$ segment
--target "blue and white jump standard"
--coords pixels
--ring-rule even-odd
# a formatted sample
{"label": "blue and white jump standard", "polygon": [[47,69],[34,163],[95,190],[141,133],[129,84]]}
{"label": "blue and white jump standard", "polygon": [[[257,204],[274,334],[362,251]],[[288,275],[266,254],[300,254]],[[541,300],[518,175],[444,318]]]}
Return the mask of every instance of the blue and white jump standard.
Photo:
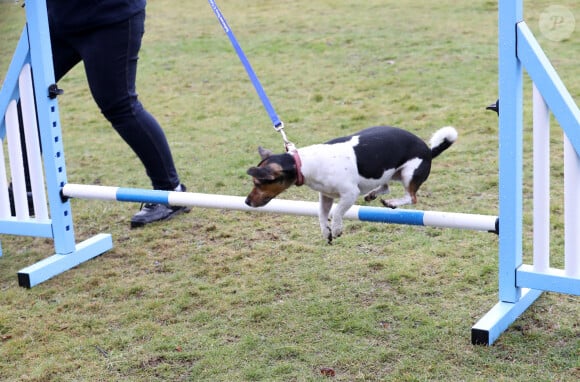
{"label": "blue and white jump standard", "polygon": [[[499,0],[499,99],[501,104],[499,116],[499,186],[500,190],[499,213],[501,217],[499,229],[499,302],[472,327],[472,343],[490,345],[545,291],[580,295],[580,245],[578,233],[580,229],[580,159],[580,111],[526,24],[522,17],[522,0]],[[550,109],[565,133],[564,185],[565,195],[565,262],[564,269],[554,269],[549,266],[550,197],[549,192],[549,113]],[[533,265],[523,264],[522,250],[523,194],[522,178],[523,168],[523,101],[522,92],[524,67],[534,83],[533,106],[533,137],[534,195],[533,202],[534,234]]]}
{"label": "blue and white jump standard", "polygon": [[[57,100],[58,90],[55,84],[45,0],[26,2],[26,22],[0,92],[0,188],[0,234],[53,238],[56,254],[18,272],[19,285],[29,288],[107,251],[112,248],[112,239],[110,234],[99,234],[79,244],[75,241],[70,203],[62,200],[60,192],[62,186],[67,183],[65,163]],[[21,140],[25,140],[34,210],[34,216],[30,216],[23,161]],[[11,212],[5,159],[9,163],[15,214]],[[21,127],[18,115],[18,103],[21,107],[23,122]],[[8,156],[3,155],[5,142],[8,149]],[[21,137],[20,128],[25,132]]]}

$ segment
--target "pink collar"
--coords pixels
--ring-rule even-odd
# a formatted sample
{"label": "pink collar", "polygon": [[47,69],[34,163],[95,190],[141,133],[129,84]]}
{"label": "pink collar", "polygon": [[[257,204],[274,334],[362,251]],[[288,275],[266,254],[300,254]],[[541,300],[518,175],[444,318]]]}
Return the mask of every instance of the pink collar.
{"label": "pink collar", "polygon": [[302,163],[299,155],[297,150],[293,150],[291,154],[293,157],[295,162],[296,168],[297,178],[295,184],[296,186],[300,186],[304,184],[304,177],[301,171]]}

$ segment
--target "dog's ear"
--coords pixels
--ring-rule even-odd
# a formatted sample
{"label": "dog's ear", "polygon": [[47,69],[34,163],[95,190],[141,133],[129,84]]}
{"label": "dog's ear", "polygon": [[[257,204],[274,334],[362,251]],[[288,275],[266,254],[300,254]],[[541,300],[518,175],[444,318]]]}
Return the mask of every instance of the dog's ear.
{"label": "dog's ear", "polygon": [[263,148],[264,147],[259,146],[258,149],[259,154],[262,160],[263,160],[273,155],[273,152],[271,150]]}
{"label": "dog's ear", "polygon": [[265,167],[252,167],[247,170],[247,174],[257,179],[262,180],[273,180],[275,179],[275,175],[273,173],[269,168]]}

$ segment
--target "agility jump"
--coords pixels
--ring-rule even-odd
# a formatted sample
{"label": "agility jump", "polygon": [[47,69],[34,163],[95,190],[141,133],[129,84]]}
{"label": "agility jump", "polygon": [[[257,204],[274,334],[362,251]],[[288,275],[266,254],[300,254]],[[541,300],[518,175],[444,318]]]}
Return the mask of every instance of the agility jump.
{"label": "agility jump", "polygon": [[[60,92],[54,81],[45,2],[41,0],[27,5],[25,9],[27,22],[13,57],[6,79],[0,92],[0,110],[6,111],[5,116],[0,122],[0,137],[8,143],[11,186],[9,195],[8,175],[3,165],[0,174],[0,233],[7,234],[53,238],[55,247],[55,254],[47,259],[18,271],[19,285],[30,288],[111,249],[113,245],[110,234],[100,234],[77,245],[75,239],[69,198],[73,197],[117,201],[150,202],[201,207],[311,216],[317,216],[317,203],[295,201],[277,200],[265,208],[252,208],[245,205],[242,197],[222,195],[195,194],[69,184],[66,177],[66,167],[58,109],[57,96]],[[496,216],[426,211],[394,210],[361,206],[353,206],[348,212],[346,218],[377,222],[470,229],[497,233],[498,222]],[[19,130],[21,126],[16,114],[19,101],[31,116],[36,108],[37,118],[24,118],[24,128],[30,180],[37,181],[31,195],[27,193]],[[274,127],[283,134],[286,145],[291,145],[282,132],[283,123],[277,121]],[[43,196],[42,177],[44,171],[47,197]],[[34,214],[29,213],[29,197],[33,200]],[[36,94],[35,100],[27,100],[25,94]],[[34,70],[34,82],[26,73]],[[273,122],[277,119],[271,107]],[[15,211],[9,213],[11,205],[15,206]],[[38,119],[38,126],[32,123]]]}
{"label": "agility jump", "polygon": [[[344,218],[366,221],[467,229],[499,233],[499,303],[472,328],[472,343],[491,345],[505,329],[545,291],[580,295],[580,245],[577,238],[580,216],[577,181],[580,177],[580,112],[522,19],[522,1],[499,0],[499,35],[500,43],[499,81],[501,108],[499,116],[500,166],[500,219],[494,216],[428,211],[397,210],[353,205]],[[75,240],[69,198],[162,203],[197,207],[311,216],[317,214],[318,204],[313,202],[274,200],[268,206],[258,209],[247,207],[242,197],[69,184],[67,180],[57,100],[59,91],[54,82],[45,0],[39,0],[26,5],[27,21],[0,93],[0,109],[4,115],[0,122],[0,234],[53,238],[56,254],[18,272],[19,286],[30,288],[111,249],[113,245],[111,235],[100,234],[77,244]],[[538,90],[537,96],[539,135],[546,129],[546,115],[552,110],[567,136],[565,160],[567,177],[566,194],[566,252],[564,269],[550,268],[549,253],[548,221],[538,222],[538,239],[534,238],[534,265],[522,264],[522,65],[526,68]],[[24,118],[25,139],[31,178],[38,182],[32,185],[34,216],[29,213],[18,121],[16,116],[19,100],[25,114],[36,113],[36,118]],[[549,198],[543,190],[534,199],[535,220],[545,219]],[[9,152],[10,171],[13,187],[9,194],[3,143],[6,139]],[[534,164],[534,170],[549,167],[544,157]],[[9,211],[13,202],[15,212]],[[27,94],[34,94],[32,102]],[[46,186],[42,187],[43,173]]]}

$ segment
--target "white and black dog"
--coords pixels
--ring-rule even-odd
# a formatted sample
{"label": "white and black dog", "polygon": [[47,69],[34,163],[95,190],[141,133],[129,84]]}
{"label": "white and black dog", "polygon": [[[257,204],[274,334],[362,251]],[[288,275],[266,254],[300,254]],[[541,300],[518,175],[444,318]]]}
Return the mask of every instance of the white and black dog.
{"label": "white and black dog", "polygon": [[[381,200],[384,206],[393,208],[417,202],[417,192],[422,183],[426,181],[430,172],[432,160],[452,145],[457,138],[457,131],[452,127],[442,127],[431,137],[429,148],[424,141],[406,130],[387,126],[378,126],[369,128],[348,136],[334,139],[322,144],[311,145],[288,153],[274,155],[271,151],[262,148],[258,148],[262,161],[255,167],[249,168],[247,172],[253,179],[254,187],[246,199],[246,204],[253,207],[261,207],[294,184],[298,186],[305,184],[320,194],[319,221],[323,236],[330,243],[342,234],[342,224],[343,216],[354,203],[359,195],[364,195],[365,202],[373,200],[379,195],[389,193],[389,181],[394,180],[402,182],[406,192],[405,196],[397,199]],[[339,199],[329,222],[329,216],[333,201]]]}

